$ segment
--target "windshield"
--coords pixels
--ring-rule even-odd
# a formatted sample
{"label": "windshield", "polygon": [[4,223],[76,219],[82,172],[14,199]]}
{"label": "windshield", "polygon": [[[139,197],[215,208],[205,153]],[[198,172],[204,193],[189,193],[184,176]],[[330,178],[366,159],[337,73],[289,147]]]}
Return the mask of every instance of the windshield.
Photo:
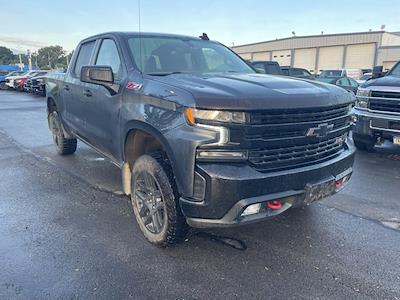
{"label": "windshield", "polygon": [[390,72],[390,75],[396,76],[400,76],[400,63],[398,63],[398,64],[394,66]]}
{"label": "windshield", "polygon": [[251,68],[242,60],[227,48],[220,44],[213,42],[202,40],[198,40],[175,37],[133,37],[128,39],[128,43],[135,62],[140,71],[146,74],[153,75],[168,75],[174,73],[207,73],[224,72],[247,73],[255,73],[255,71]]}
{"label": "windshield", "polygon": [[321,72],[320,77],[340,77],[342,73],[342,71],[340,70],[325,70]]}

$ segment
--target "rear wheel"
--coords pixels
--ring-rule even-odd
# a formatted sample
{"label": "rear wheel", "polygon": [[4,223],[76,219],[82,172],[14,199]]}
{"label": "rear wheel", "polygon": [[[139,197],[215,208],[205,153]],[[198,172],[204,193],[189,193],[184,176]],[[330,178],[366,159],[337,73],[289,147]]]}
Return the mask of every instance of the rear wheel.
{"label": "rear wheel", "polygon": [[160,154],[154,155],[143,155],[137,159],[132,168],[131,189],[131,200],[135,216],[138,224],[145,238],[151,243],[157,246],[164,247],[181,241],[186,235],[188,230],[188,226],[179,206],[179,197],[170,166]]}
{"label": "rear wheel", "polygon": [[77,139],[73,138],[66,138],[62,128],[62,125],[59,117],[57,111],[53,111],[49,113],[48,118],[49,127],[52,133],[54,143],[55,143],[57,150],[57,152],[61,155],[67,155],[72,154],[76,151],[77,147]]}

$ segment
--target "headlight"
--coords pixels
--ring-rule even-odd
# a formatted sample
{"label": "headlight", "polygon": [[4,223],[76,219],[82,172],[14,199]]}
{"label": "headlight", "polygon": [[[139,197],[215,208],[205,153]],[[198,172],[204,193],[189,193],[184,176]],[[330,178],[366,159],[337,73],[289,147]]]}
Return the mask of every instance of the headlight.
{"label": "headlight", "polygon": [[189,124],[193,125],[197,123],[202,123],[202,121],[213,121],[227,123],[236,123],[241,124],[245,123],[245,112],[220,111],[216,110],[202,110],[191,108],[185,108],[185,117]]}
{"label": "headlight", "polygon": [[355,107],[360,108],[368,108],[369,97],[371,93],[371,90],[367,89],[359,88],[357,91],[357,95],[355,105]]}
{"label": "headlight", "polygon": [[357,97],[369,97],[371,93],[371,90],[362,88],[358,88],[357,93]]}
{"label": "headlight", "polygon": [[368,108],[368,99],[366,98],[362,99],[364,98],[357,98],[355,103],[355,107],[360,108]]}

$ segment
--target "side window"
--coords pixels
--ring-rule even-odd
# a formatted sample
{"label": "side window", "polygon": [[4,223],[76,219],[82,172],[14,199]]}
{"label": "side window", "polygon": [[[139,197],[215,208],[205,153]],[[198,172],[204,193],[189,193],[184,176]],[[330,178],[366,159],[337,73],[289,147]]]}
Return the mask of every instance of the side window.
{"label": "side window", "polygon": [[90,59],[94,48],[95,42],[96,41],[93,41],[82,44],[79,50],[78,57],[77,57],[74,69],[74,74],[78,76],[79,78],[81,70],[82,66],[87,65],[90,63]]}
{"label": "side window", "polygon": [[344,86],[350,86],[350,84],[348,78],[344,77],[345,78],[342,78],[337,81],[337,85]]}
{"label": "side window", "polygon": [[112,69],[115,78],[118,79],[120,78],[121,70],[121,62],[117,48],[115,42],[111,39],[104,39],[101,44],[100,49],[98,53],[95,65],[99,65],[110,66]]}

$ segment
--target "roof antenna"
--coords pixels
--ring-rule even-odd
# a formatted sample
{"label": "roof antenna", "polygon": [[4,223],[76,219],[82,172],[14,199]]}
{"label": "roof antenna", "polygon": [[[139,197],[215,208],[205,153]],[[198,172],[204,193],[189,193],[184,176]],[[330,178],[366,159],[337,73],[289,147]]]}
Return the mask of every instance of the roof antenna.
{"label": "roof antenna", "polygon": [[141,5],[140,0],[138,0],[138,23],[139,35],[141,32]]}
{"label": "roof antenna", "polygon": [[203,40],[207,40],[208,42],[209,38],[208,35],[205,33],[204,33],[200,36],[198,37]]}

